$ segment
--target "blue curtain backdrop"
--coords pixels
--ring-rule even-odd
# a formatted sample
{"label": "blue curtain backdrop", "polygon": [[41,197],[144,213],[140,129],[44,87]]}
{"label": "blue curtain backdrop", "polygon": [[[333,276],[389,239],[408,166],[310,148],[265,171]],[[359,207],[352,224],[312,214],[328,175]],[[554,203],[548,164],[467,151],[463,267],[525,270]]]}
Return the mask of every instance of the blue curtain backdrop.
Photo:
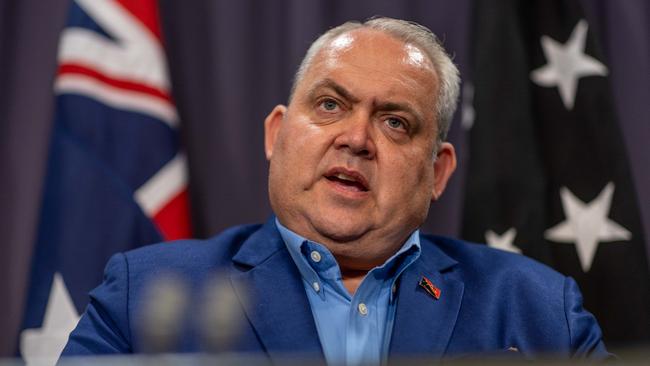
{"label": "blue curtain backdrop", "polygon": [[[161,0],[163,27],[174,92],[183,126],[183,138],[187,147],[190,167],[190,183],[195,233],[204,238],[234,224],[263,221],[270,213],[266,190],[267,169],[263,151],[262,120],[276,103],[285,103],[295,66],[311,41],[326,29],[350,19],[364,19],[374,15],[383,15],[414,20],[426,25],[439,35],[459,66],[464,77],[469,76],[473,0],[447,1],[301,0],[253,1],[206,0],[187,2]],[[14,355],[16,338],[25,300],[25,290],[40,207],[43,177],[52,118],[52,81],[55,73],[57,43],[68,6],[68,0],[5,0],[0,3],[0,166],[4,179],[0,180],[0,251],[0,355]],[[604,0],[583,0],[592,27],[598,31],[605,56],[609,62],[614,101],[628,156],[646,238],[650,232],[650,124],[650,4],[645,0],[614,1]],[[467,137],[459,123],[460,113],[449,137],[459,150],[460,168],[442,200],[434,206],[425,227],[427,231],[448,235],[459,235],[462,215]]]}

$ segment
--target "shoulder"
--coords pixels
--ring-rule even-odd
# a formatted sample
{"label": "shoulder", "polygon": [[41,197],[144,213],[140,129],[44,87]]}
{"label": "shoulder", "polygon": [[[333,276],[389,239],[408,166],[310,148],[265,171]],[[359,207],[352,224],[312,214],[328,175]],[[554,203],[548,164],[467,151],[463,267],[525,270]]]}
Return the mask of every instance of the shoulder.
{"label": "shoulder", "polygon": [[[461,282],[463,287],[462,303],[457,322],[467,326],[457,326],[455,332],[456,343],[450,347],[450,352],[462,353],[468,344],[476,341],[477,334],[481,334],[487,350],[511,344],[525,354],[530,355],[552,352],[558,355],[599,359],[609,356],[601,340],[602,334],[595,318],[582,307],[582,297],[576,283],[570,278],[545,265],[525,256],[459,240],[436,236],[422,235],[421,241],[424,260],[435,264],[435,257],[444,257],[442,279]],[[475,328],[477,323],[483,326],[479,329]],[[490,340],[498,343],[489,345]]]}
{"label": "shoulder", "polygon": [[159,269],[179,270],[183,272],[209,269],[230,263],[231,259],[239,250],[244,242],[254,233],[260,229],[261,224],[251,224],[232,227],[208,239],[201,240],[193,239],[159,243],[142,247],[123,253],[124,258],[130,270],[136,270],[143,271]]}
{"label": "shoulder", "polygon": [[559,294],[563,291],[567,277],[546,265],[523,255],[492,248],[486,245],[467,242],[460,240],[438,236],[422,235],[423,251],[425,246],[433,246],[458,263],[454,267],[454,271],[466,280],[475,280],[481,284],[495,284],[508,287],[514,286],[556,292]]}

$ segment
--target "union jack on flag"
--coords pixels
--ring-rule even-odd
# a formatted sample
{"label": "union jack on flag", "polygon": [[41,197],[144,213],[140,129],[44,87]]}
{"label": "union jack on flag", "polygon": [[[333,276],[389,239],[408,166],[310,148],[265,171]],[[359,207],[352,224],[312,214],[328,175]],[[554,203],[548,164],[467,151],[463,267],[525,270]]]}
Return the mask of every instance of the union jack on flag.
{"label": "union jack on flag", "polygon": [[38,235],[33,255],[29,289],[20,341],[20,353],[29,363],[33,361],[54,363],[88,301],[88,292],[101,282],[104,265],[112,254],[154,242],[190,237],[186,161],[179,148],[178,117],[171,95],[164,50],[162,46],[157,4],[156,0],[73,0],[59,46],[59,65],[54,85],[56,99],[54,120]]}

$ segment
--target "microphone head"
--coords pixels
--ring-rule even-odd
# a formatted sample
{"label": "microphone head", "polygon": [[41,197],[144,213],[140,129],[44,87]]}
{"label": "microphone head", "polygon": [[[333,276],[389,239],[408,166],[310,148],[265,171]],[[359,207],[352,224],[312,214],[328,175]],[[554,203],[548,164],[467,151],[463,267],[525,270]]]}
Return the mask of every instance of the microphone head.
{"label": "microphone head", "polygon": [[199,310],[199,316],[195,318],[198,322],[197,327],[200,331],[203,342],[204,350],[209,353],[220,353],[233,351],[233,347],[241,334],[242,328],[246,321],[246,317],[243,310],[248,302],[248,295],[240,292],[236,292],[226,273],[216,273],[213,277],[206,281]]}
{"label": "microphone head", "polygon": [[138,340],[141,344],[144,351],[150,353],[169,353],[177,350],[180,336],[185,324],[189,297],[188,285],[178,275],[171,273],[163,273],[156,276],[146,289],[140,309],[135,320],[135,326],[139,336]]}

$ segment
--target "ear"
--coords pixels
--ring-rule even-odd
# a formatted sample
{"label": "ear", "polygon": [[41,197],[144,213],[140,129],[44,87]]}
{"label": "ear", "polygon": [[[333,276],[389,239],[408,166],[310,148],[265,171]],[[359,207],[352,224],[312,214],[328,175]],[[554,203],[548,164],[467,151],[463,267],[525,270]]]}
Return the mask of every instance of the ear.
{"label": "ear", "polygon": [[286,115],[287,107],[283,105],[277,105],[269,114],[266,118],[264,122],[265,136],[265,151],[266,159],[270,160],[272,156],[274,147],[278,132],[280,129],[282,121]]}
{"label": "ear", "polygon": [[438,150],[436,161],[434,163],[434,185],[432,195],[432,201],[436,201],[441,196],[445,189],[448,181],[456,168],[457,161],[454,146],[447,142],[443,142]]}

